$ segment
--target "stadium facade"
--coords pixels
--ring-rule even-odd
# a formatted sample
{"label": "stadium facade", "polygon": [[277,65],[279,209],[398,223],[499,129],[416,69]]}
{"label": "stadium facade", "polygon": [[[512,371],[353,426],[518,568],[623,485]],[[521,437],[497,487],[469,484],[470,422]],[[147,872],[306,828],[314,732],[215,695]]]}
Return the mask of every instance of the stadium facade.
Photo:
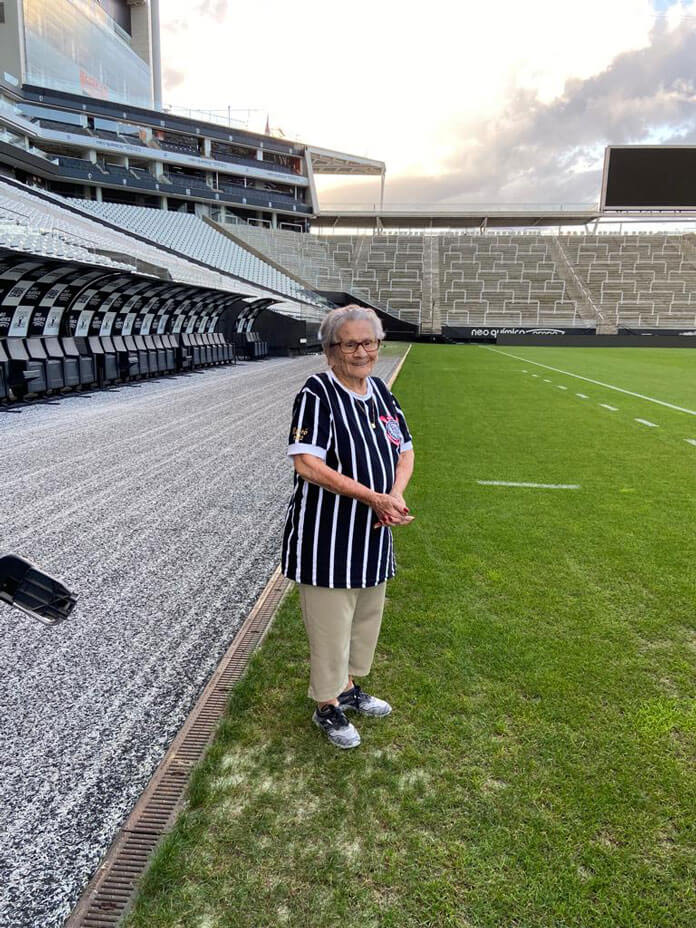
{"label": "stadium facade", "polygon": [[175,115],[161,107],[158,4],[151,0],[4,0],[0,37],[0,169],[22,181],[66,196],[195,213],[225,223],[243,222],[305,231],[318,209],[315,173],[385,175],[384,163],[251,131],[240,127]]}

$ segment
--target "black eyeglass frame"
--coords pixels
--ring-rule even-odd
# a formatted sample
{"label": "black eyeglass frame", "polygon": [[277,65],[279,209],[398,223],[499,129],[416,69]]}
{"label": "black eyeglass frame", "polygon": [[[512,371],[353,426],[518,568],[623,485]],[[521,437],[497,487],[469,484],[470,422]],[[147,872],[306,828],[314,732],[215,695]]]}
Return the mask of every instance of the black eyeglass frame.
{"label": "black eyeglass frame", "polygon": [[[352,350],[347,350],[342,346],[349,343],[338,342],[330,343],[330,347],[339,347],[342,353],[346,355],[355,354],[360,346],[369,354],[379,351],[383,340],[379,339],[370,339],[357,342]],[[375,348],[366,348],[366,342],[373,342],[377,343]]]}

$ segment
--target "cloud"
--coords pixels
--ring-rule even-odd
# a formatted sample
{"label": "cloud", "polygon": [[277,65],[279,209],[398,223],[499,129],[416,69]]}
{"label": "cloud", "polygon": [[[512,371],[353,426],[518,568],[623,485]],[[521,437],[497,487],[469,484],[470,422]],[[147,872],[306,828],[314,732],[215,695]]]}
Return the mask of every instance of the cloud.
{"label": "cloud", "polygon": [[184,71],[170,67],[166,67],[163,72],[163,85],[167,91],[170,91],[184,82],[186,75]]}
{"label": "cloud", "polygon": [[222,23],[226,17],[228,6],[228,0],[202,0],[195,8],[195,12],[205,17],[211,18],[217,22]]}
{"label": "cloud", "polygon": [[[692,64],[696,59],[696,32],[693,19],[685,18],[670,26],[665,17],[658,17],[647,47],[618,54],[606,69],[588,78],[567,80],[561,95],[545,103],[536,90],[518,88],[510,92],[503,108],[489,119],[466,120],[448,127],[454,141],[450,153],[435,175],[388,177],[384,203],[503,203],[590,204],[599,200],[604,147],[608,144],[660,142],[696,143],[696,81]],[[338,187],[322,198],[323,203],[374,201],[374,183]]]}

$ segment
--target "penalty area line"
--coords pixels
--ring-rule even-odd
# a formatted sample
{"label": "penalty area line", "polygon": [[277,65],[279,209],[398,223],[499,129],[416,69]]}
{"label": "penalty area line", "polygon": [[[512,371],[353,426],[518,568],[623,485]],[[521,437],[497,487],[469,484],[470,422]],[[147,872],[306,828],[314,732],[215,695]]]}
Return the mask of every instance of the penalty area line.
{"label": "penalty area line", "polygon": [[482,345],[481,347],[494,353],[543,368],[547,370],[562,374],[631,396],[645,400],[677,411],[696,416],[696,411],[682,407],[654,398],[580,375],[527,359],[498,349],[487,345]]}
{"label": "penalty area line", "polygon": [[485,486],[496,486],[526,488],[555,489],[580,489],[580,485],[572,484],[549,484],[525,482],[517,482],[477,480],[476,483]]}

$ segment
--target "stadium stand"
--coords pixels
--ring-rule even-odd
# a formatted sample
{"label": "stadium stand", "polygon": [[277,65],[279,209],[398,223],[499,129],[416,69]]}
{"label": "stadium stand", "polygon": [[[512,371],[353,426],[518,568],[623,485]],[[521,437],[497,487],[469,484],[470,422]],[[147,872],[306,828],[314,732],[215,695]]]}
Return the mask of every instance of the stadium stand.
{"label": "stadium stand", "polygon": [[[70,200],[74,206],[152,242],[174,250],[220,270],[274,291],[291,300],[305,300],[307,317],[320,321],[327,307],[326,301],[301,286],[291,276],[283,273],[239,245],[233,238],[193,214],[165,211],[119,204],[79,200]],[[299,314],[296,307],[293,315]]]}
{"label": "stadium stand", "polygon": [[226,235],[192,215],[137,209],[134,214],[155,214],[164,225],[161,244],[141,234],[124,231],[124,221],[110,223],[84,211],[84,200],[74,204],[51,193],[37,193],[17,182],[0,182],[0,399],[16,399],[151,376],[160,376],[204,366],[234,363],[238,354],[250,360],[263,359],[272,351],[306,351],[316,347],[317,323],[331,303],[231,241]]}
{"label": "stadium stand", "polygon": [[398,318],[416,324],[420,324],[423,299],[423,266],[426,247],[423,236],[351,236],[341,235],[324,237],[301,234],[288,230],[273,230],[240,225],[231,230],[232,236],[251,245],[305,279],[319,290],[344,291],[361,296]]}
{"label": "stadium stand", "polygon": [[618,326],[655,327],[673,327],[696,324],[696,264],[688,240],[682,237],[661,234],[639,235],[604,235],[559,236],[559,243],[605,318]]}
{"label": "stadium stand", "polygon": [[422,322],[423,331],[439,332],[442,326],[598,327],[610,332],[622,327],[675,329],[696,324],[696,236],[646,233],[616,235],[579,233],[561,236],[548,234],[397,234],[358,236],[338,235],[325,236],[301,234],[288,230],[264,229],[238,225],[231,234],[299,275],[320,290],[342,289],[362,296],[402,319]]}
{"label": "stadium stand", "polygon": [[571,326],[575,324],[577,313],[575,303],[568,298],[565,280],[559,274],[556,262],[550,251],[548,236],[492,236],[440,236],[440,262],[439,266],[441,306],[446,308],[444,321],[450,325],[501,325],[534,326],[550,322]]}

